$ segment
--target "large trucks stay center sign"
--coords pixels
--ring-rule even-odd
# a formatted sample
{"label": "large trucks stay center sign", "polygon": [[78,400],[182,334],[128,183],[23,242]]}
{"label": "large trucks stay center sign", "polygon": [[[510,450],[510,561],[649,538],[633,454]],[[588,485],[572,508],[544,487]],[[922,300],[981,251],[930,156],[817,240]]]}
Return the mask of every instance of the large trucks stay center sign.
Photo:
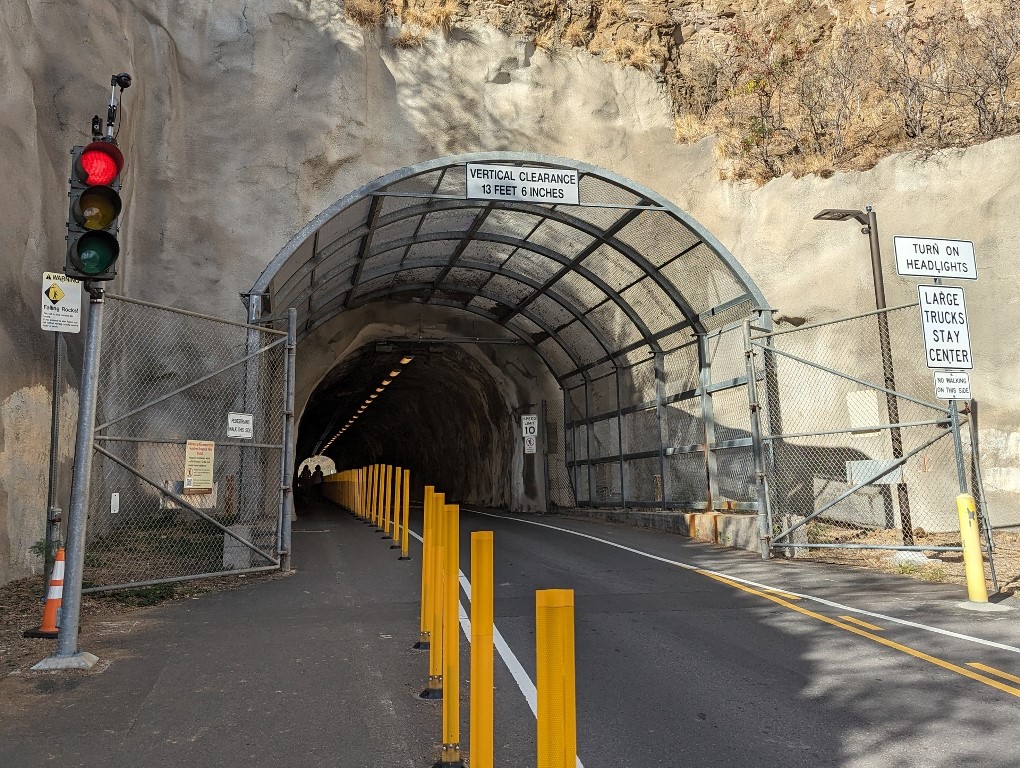
{"label": "large trucks stay center sign", "polygon": [[972,369],[973,367],[963,288],[923,285],[918,287],[921,317],[927,367],[934,369]]}
{"label": "large trucks stay center sign", "polygon": [[579,175],[576,169],[467,163],[466,168],[466,198],[473,199],[500,200],[560,204],[579,204]]}

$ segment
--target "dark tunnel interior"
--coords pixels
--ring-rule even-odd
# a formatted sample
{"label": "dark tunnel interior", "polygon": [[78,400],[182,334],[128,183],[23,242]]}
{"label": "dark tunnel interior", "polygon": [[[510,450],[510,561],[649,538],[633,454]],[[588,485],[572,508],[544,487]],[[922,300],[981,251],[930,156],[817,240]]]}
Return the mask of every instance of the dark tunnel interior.
{"label": "dark tunnel interior", "polygon": [[[423,483],[444,491],[450,501],[506,508],[510,501],[510,473],[499,470],[512,464],[516,416],[503,393],[482,365],[456,344],[428,343],[411,344],[369,343],[339,362],[313,391],[300,420],[296,455],[298,463],[317,452],[334,459],[338,471],[379,463],[403,467],[412,471],[412,493],[419,493]],[[326,444],[357,414],[358,418],[326,448]],[[359,416],[358,411],[372,395],[377,395]]]}

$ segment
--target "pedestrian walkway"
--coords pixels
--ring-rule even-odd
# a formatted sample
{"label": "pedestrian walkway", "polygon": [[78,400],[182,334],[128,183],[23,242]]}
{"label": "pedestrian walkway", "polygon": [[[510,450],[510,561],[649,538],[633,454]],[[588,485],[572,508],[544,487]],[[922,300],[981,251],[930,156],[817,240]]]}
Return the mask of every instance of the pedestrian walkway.
{"label": "pedestrian walkway", "polygon": [[29,673],[0,681],[0,766],[26,768],[47,764],[107,768],[185,768],[263,766],[374,768],[430,765],[438,757],[439,705],[416,698],[425,681],[426,655],[411,648],[418,638],[420,574],[415,546],[410,562],[381,556],[378,532],[325,502],[310,501],[294,526],[294,574],[286,578],[137,611],[111,626],[85,628],[80,647],[101,657],[96,672]]}

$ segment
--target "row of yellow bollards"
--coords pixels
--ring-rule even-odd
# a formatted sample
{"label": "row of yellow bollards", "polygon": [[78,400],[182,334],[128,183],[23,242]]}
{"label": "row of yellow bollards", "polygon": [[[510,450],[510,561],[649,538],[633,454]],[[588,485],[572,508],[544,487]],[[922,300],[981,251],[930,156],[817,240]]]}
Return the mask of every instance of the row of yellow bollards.
{"label": "row of yellow bollards", "polygon": [[[423,546],[419,635],[415,648],[429,650],[428,681],[421,699],[442,699],[441,757],[435,768],[462,766],[460,738],[460,582],[460,506],[446,503],[444,494],[427,484],[423,496]],[[537,742],[538,768],[576,768],[576,726],[573,591],[553,589],[536,591],[536,634]],[[494,764],[494,538],[491,530],[471,533],[471,612],[469,725],[471,768],[491,768]],[[407,559],[410,471],[381,464],[339,472],[335,480],[324,485],[326,497],[383,531],[397,541],[400,527],[401,559]]]}
{"label": "row of yellow bollards", "polygon": [[392,548],[401,548],[400,560],[408,560],[409,532],[408,522],[409,511],[410,470],[388,465],[377,464],[359,469],[344,470],[329,478],[323,485],[323,494],[331,501],[351,511],[366,522],[374,523],[378,529],[393,540]]}

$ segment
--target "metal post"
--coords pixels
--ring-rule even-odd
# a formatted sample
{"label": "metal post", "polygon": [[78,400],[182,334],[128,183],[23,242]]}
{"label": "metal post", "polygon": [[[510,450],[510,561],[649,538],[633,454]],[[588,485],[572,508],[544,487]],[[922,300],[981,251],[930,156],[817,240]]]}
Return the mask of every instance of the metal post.
{"label": "metal post", "polygon": [[665,373],[664,354],[656,351],[653,356],[653,363],[655,382],[656,421],[658,441],[657,443],[662,492],[662,509],[667,510],[672,499],[672,484],[669,477],[667,461],[665,453],[663,424],[666,420],[668,426],[668,419],[665,414]]}
{"label": "metal post", "polygon": [[699,365],[699,381],[701,389],[700,403],[702,412],[705,463],[706,467],[706,512],[713,512],[717,501],[721,499],[718,482],[718,458],[714,448],[716,441],[714,405],[710,388],[712,383],[711,362],[708,346],[708,336],[700,333],[697,337]]}
{"label": "metal post", "polygon": [[768,488],[763,455],[760,422],[760,408],[758,400],[753,346],[751,338],[750,320],[745,320],[742,327],[744,344],[747,387],[750,415],[750,426],[756,478],[756,485],[758,501],[758,517],[762,559],[769,559],[771,552],[771,532],[769,528],[769,517],[767,512],[768,498]]}
{"label": "metal post", "polygon": [[[882,310],[877,316],[878,320],[881,356],[885,389],[890,391],[885,393],[888,416],[891,424],[899,424],[898,403],[896,395],[891,393],[896,391],[895,377],[887,313]],[[886,310],[886,302],[877,219],[874,209],[870,205],[866,207],[868,223],[866,229],[869,236],[876,309]],[[904,545],[914,546],[914,538],[907,485],[902,481],[896,484],[901,523],[902,534]],[[902,434],[899,427],[892,427],[890,431],[891,446],[894,459],[902,458],[903,454]],[[893,521],[886,521],[891,526]]]}
{"label": "metal post", "polygon": [[614,371],[616,399],[617,435],[619,462],[621,498],[621,506],[625,511],[627,507],[627,494],[626,469],[625,462],[623,457],[625,453],[624,446],[623,420],[622,407],[622,392],[621,369],[614,364]]}
{"label": "metal post", "polygon": [[551,484],[549,466],[549,433],[548,406],[546,398],[541,400],[542,427],[540,431],[542,446],[543,461],[544,487],[545,496],[544,503],[544,511],[548,513],[550,508]]}
{"label": "metal post", "polygon": [[105,305],[103,288],[86,283],[90,301],[81,384],[74,464],[68,519],[65,572],[61,611],[60,629],[56,654],[41,661],[32,668],[38,670],[75,669],[89,669],[99,660],[94,654],[78,651],[78,644],[87,519],[88,515],[98,391],[98,376],[101,352],[103,311]]}
{"label": "metal post", "polygon": [[979,421],[978,401],[971,398],[968,409],[968,424],[970,436],[971,462],[971,480],[973,487],[977,510],[981,521],[981,526],[984,533],[993,588],[997,594],[999,587],[994,562],[994,544],[989,515],[988,515],[980,466]]}
{"label": "metal post", "polygon": [[589,508],[594,508],[596,498],[595,485],[596,481],[595,472],[595,466],[592,459],[592,439],[593,423],[591,420],[592,404],[591,389],[591,381],[585,378],[585,410],[586,440],[586,469],[588,481],[588,504]]}
{"label": "metal post", "polygon": [[285,411],[283,441],[283,465],[284,473],[282,486],[283,492],[281,530],[280,565],[282,571],[289,571],[291,566],[291,537],[294,505],[293,488],[293,477],[295,458],[294,429],[294,410],[296,367],[296,351],[297,309],[292,307],[288,309],[288,321],[285,366],[286,375],[285,394]]}
{"label": "metal post", "polygon": [[60,427],[62,384],[62,334],[58,331],[54,331],[53,373],[51,411],[51,426],[46,527],[45,534],[44,575],[42,600],[45,601],[51,577],[55,553],[55,544],[60,538],[60,527],[62,510],[56,505],[56,493]]}

